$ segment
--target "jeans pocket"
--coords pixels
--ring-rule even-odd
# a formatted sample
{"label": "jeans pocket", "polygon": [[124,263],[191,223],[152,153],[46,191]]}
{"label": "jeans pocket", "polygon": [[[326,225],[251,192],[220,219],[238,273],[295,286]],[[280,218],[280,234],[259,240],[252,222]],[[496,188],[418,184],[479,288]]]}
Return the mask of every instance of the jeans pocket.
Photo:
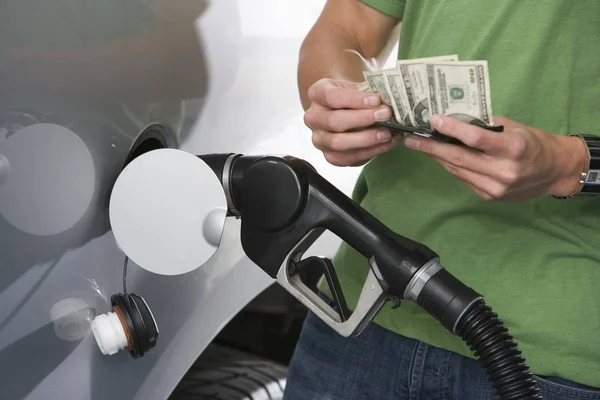
{"label": "jeans pocket", "polygon": [[573,399],[577,399],[600,400],[600,388],[594,388],[560,378],[556,377],[542,376],[536,376],[542,393],[551,393],[560,396],[558,397],[551,397],[551,400],[555,398],[560,400]]}

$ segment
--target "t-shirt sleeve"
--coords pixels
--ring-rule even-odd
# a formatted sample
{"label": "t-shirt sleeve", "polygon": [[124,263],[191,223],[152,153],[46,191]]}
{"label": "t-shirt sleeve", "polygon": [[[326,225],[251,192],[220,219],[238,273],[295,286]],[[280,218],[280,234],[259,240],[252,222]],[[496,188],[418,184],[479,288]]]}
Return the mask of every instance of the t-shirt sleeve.
{"label": "t-shirt sleeve", "polygon": [[363,3],[385,14],[401,19],[403,15],[406,3],[406,0],[359,0]]}

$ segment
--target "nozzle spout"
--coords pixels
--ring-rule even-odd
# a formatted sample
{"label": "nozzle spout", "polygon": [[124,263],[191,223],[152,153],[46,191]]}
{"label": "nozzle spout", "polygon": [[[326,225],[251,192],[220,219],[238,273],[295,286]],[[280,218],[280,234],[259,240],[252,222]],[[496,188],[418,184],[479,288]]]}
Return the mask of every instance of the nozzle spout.
{"label": "nozzle spout", "polygon": [[228,210],[228,215],[232,215],[237,218],[241,218],[241,191],[242,187],[241,183],[248,168],[258,160],[264,158],[264,156],[245,156],[241,154],[231,153],[214,153],[212,154],[205,154],[196,156],[209,166],[215,173],[223,187],[224,192],[227,200]]}
{"label": "nozzle spout", "polygon": [[219,179],[222,185],[223,183],[223,176],[224,168],[226,163],[229,158],[236,155],[232,153],[214,153],[212,154],[208,154],[198,155],[198,157],[208,165],[214,172]]}

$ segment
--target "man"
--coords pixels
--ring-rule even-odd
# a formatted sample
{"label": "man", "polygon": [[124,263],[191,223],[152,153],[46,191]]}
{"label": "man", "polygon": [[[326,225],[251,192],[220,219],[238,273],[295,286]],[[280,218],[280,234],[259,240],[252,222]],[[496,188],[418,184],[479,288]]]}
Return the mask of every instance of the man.
{"label": "man", "polygon": [[[344,166],[365,165],[352,197],[394,231],[429,246],[440,255],[442,264],[456,277],[482,294],[512,332],[531,370],[538,378],[544,399],[600,399],[600,284],[598,199],[555,199],[581,191],[580,176],[590,165],[585,141],[570,134],[596,135],[600,130],[600,87],[597,76],[600,69],[600,2],[590,1],[540,0],[535,2],[518,0],[330,0],[302,45],[299,64],[299,90],[314,144],[332,165]],[[286,399],[441,399],[482,400],[494,398],[490,380],[465,343],[441,326],[438,321],[414,304],[404,301],[398,310],[386,306],[360,338],[343,338],[312,315],[308,317],[290,368]],[[402,21],[398,58],[405,59],[457,54],[461,60],[488,60],[493,108],[495,125],[504,125],[505,131],[499,134],[465,124],[448,117],[432,116],[431,124],[442,133],[464,142],[469,148],[411,136],[407,138],[374,126],[375,121],[390,120],[392,113],[375,94],[361,91],[363,63],[349,49],[368,57],[384,58],[397,26]],[[351,305],[355,305],[368,268],[367,261],[349,246],[341,246],[334,261],[344,291]]]}

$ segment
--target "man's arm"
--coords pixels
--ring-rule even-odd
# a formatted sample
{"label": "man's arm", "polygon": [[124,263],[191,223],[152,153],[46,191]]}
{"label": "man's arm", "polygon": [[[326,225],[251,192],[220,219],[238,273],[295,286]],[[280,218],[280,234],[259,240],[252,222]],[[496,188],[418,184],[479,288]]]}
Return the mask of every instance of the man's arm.
{"label": "man's arm", "polygon": [[344,50],[355,50],[367,59],[377,58],[379,62],[386,59],[398,38],[399,19],[384,14],[362,3],[358,0],[328,0],[320,16],[302,44],[300,52],[298,75],[298,81],[301,100],[305,110],[309,107],[308,90],[315,82],[323,78],[360,82],[364,80],[362,74],[365,66],[358,56]]}
{"label": "man's arm", "polygon": [[360,90],[360,82],[364,82],[362,72],[366,67],[358,56],[345,50],[354,50],[367,59],[387,58],[391,48],[398,38],[397,28],[401,19],[391,17],[365,5],[358,0],[328,0],[322,13],[301,46],[298,71],[298,85],[302,105],[305,110],[304,122],[312,130],[312,141],[315,147],[323,152],[325,158],[329,163],[339,166],[356,166],[364,164],[374,157],[389,150],[400,142],[388,129],[374,127],[374,122],[389,120],[392,115],[391,108],[381,103],[380,95]]}

